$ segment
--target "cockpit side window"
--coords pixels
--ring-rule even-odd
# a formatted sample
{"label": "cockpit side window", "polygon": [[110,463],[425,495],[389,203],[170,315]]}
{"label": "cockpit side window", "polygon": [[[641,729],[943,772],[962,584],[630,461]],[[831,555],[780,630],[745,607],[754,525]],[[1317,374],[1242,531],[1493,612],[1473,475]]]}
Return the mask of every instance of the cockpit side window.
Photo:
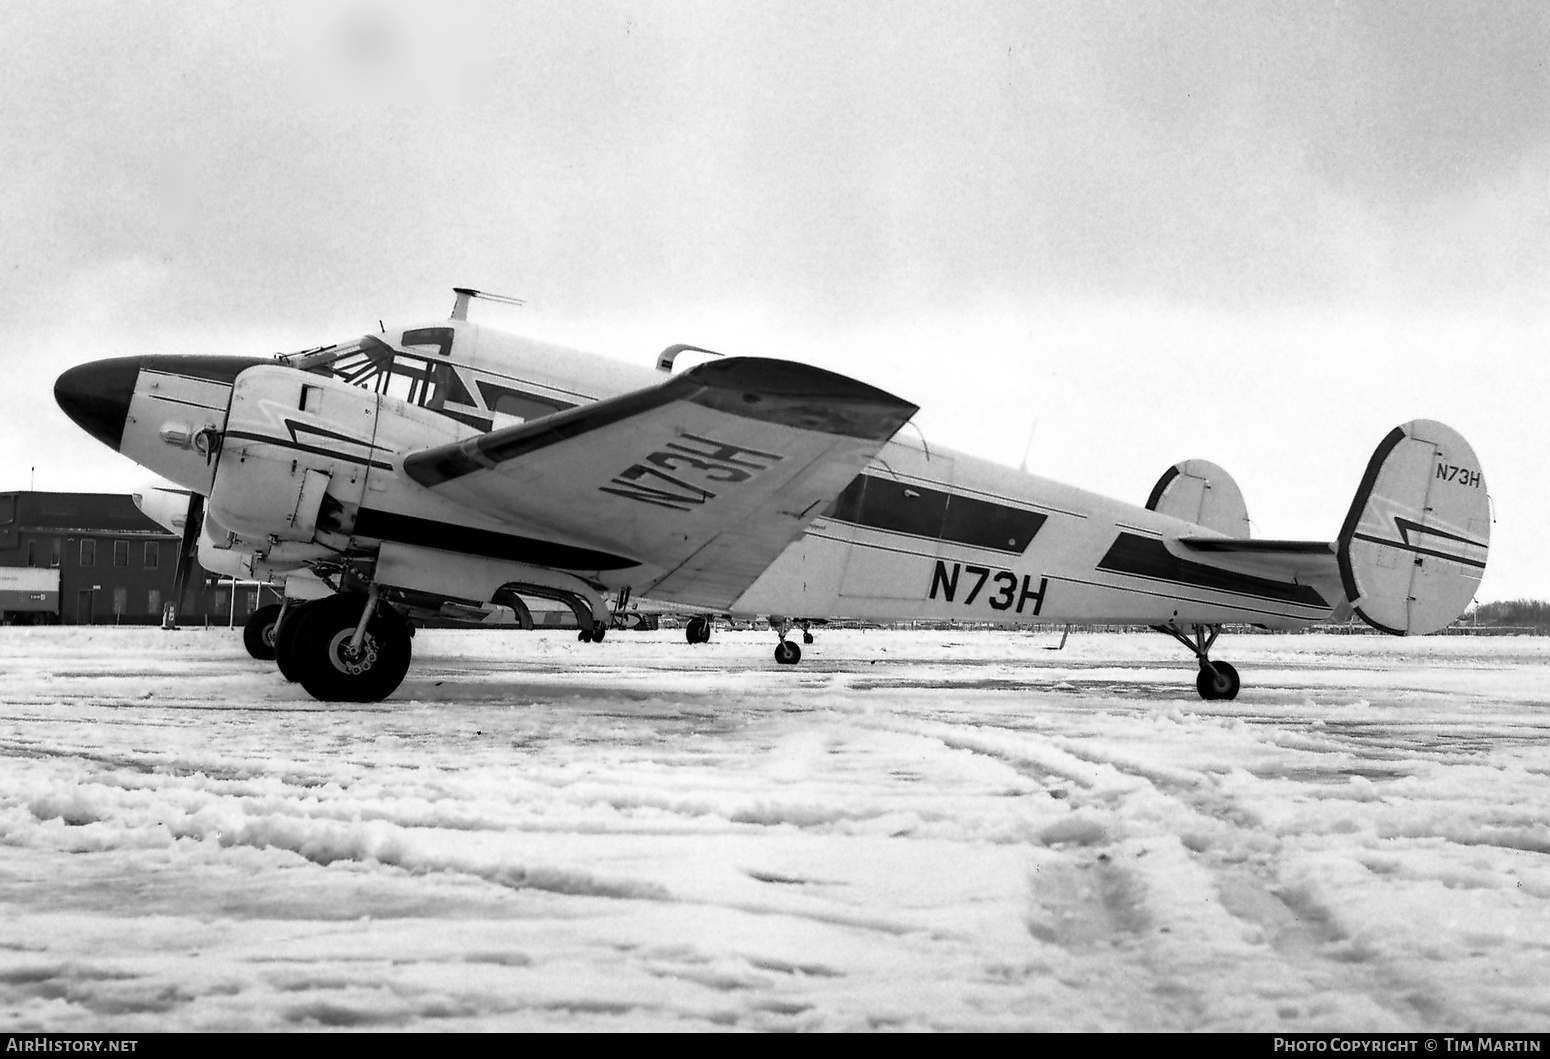
{"label": "cockpit side window", "polygon": [[[295,366],[335,377],[343,382],[438,411],[447,403],[473,406],[474,402],[451,363],[432,360],[417,354],[422,345],[415,343],[416,353],[399,350],[369,334],[354,345],[304,357]],[[439,356],[441,348],[450,348],[451,329],[437,328],[405,333],[409,335],[430,338]],[[428,335],[424,332],[448,332],[443,344],[441,335]]]}
{"label": "cockpit side window", "polygon": [[520,391],[481,379],[477,383],[488,409],[494,412],[518,417],[527,420],[539,418],[572,408],[574,404],[549,397]]}
{"label": "cockpit side window", "polygon": [[[469,373],[468,382],[449,359],[457,333],[452,327],[428,327],[404,330],[400,347],[371,334],[354,343],[311,350],[281,358],[288,366],[338,379],[343,382],[427,408],[484,431],[491,429],[502,416],[520,420],[536,419],[575,407],[574,402],[486,380],[465,366],[461,371]],[[477,396],[469,387],[477,385]]]}
{"label": "cockpit side window", "polygon": [[403,333],[403,346],[408,347],[420,347],[427,346],[434,347],[434,354],[444,358],[450,355],[455,333],[451,327],[430,327],[407,330]]}

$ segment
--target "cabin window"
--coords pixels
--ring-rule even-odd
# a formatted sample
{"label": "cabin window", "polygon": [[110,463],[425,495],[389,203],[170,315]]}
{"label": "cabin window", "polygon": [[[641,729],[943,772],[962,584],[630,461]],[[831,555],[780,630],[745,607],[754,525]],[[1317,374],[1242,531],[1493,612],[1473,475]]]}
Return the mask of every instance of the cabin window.
{"label": "cabin window", "polygon": [[113,545],[113,566],[117,568],[127,568],[129,564],[129,541],[115,541]]}
{"label": "cabin window", "polygon": [[521,391],[479,379],[478,385],[487,407],[491,411],[528,420],[538,418],[571,408],[576,405],[561,400]]}
{"label": "cabin window", "polygon": [[79,565],[83,567],[91,567],[95,565],[96,543],[94,539],[82,539],[80,543],[79,558]]}

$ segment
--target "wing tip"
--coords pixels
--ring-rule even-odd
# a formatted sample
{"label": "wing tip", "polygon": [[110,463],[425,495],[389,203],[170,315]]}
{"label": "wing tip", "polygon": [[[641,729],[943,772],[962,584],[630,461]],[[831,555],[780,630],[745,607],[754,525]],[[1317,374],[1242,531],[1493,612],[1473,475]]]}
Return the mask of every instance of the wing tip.
{"label": "wing tip", "polygon": [[888,441],[918,410],[918,406],[880,389],[844,375],[797,362],[765,358],[735,357],[700,365],[681,375],[706,388],[692,400],[726,413],[786,426],[874,441]]}

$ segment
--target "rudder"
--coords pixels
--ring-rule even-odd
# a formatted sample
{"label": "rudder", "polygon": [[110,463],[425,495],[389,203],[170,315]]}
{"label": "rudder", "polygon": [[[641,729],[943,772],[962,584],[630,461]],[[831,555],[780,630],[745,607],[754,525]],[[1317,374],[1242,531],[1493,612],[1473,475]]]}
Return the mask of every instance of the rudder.
{"label": "rudder", "polygon": [[1422,635],[1442,629],[1459,616],[1472,599],[1485,569],[1490,533],[1489,499],[1478,459],[1466,440],[1444,423],[1417,419],[1394,429],[1374,451],[1337,541],[1337,556],[1344,591],[1355,613],[1375,629],[1396,635]]}

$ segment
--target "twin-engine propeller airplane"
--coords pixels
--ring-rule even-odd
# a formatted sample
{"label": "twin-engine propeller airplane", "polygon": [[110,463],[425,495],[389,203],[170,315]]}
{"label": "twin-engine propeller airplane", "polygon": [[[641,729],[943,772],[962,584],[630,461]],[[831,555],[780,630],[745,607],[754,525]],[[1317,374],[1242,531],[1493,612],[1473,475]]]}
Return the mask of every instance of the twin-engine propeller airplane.
{"label": "twin-engine propeller airplane", "polygon": [[[1420,419],[1391,430],[1375,451],[1334,541],[1251,540],[1245,503],[1235,482],[1215,464],[1189,459],[1168,469],[1140,507],[897,436],[918,406],[845,376],[798,363],[747,357],[718,358],[674,374],[675,345],[648,370],[494,331],[466,321],[471,291],[459,288],[451,320],[271,358],[153,355],[96,361],[66,370],[54,388],[60,408],[96,438],[175,483],[175,491],[142,493],[143,508],[184,535],[178,592],[195,555],[207,570],[286,585],[284,608],[248,630],[254,654],[273,652],[282,672],[320,700],[379,701],[397,689],[409,666],[414,616],[487,614],[498,604],[521,609],[523,598],[557,600],[573,609],[583,639],[598,640],[629,598],[769,620],[779,636],[776,661],[794,664],[802,653],[786,632],[822,619],[1147,624],[1175,638],[1196,656],[1201,697],[1231,700],[1240,688],[1235,667],[1209,654],[1224,623],[1288,629],[1353,612],[1381,631],[1410,636],[1442,629],[1467,606],[1485,569],[1490,523],[1486,486],[1472,448],[1447,425]],[[708,624],[693,621],[688,639],[703,640]]]}

